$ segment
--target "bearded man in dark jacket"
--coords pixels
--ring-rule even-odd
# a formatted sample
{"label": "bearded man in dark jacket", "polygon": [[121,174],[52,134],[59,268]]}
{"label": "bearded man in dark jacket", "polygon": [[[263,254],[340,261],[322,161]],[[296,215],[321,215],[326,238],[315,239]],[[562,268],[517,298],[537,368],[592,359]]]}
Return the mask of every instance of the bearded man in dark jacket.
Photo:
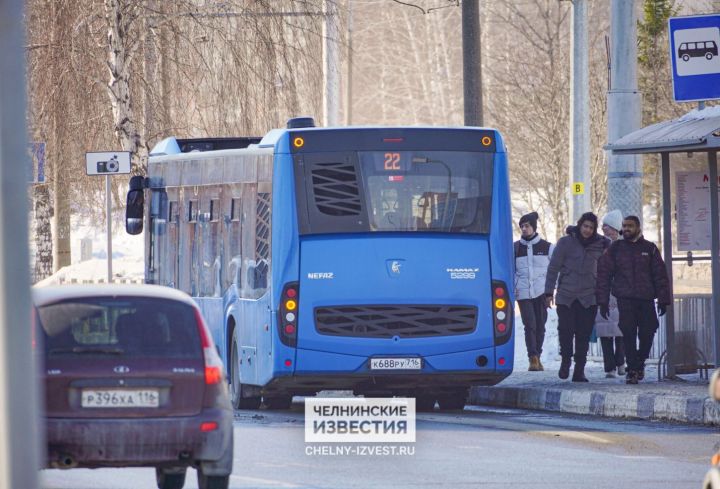
{"label": "bearded man in dark jacket", "polygon": [[597,311],[595,288],[596,289],[597,262],[611,241],[597,233],[598,221],[596,214],[589,212],[582,215],[576,226],[569,227],[566,235],[558,241],[549,264],[545,284],[546,305],[551,306],[555,287],[557,282],[557,293],[555,297],[558,316],[558,330],[560,342],[561,367],[558,374],[561,379],[567,379],[573,356],[573,340],[575,365],[572,378],[573,382],[588,382],[584,372],[591,333]]}
{"label": "bearded man in dark jacket", "polygon": [[614,241],[598,264],[597,299],[602,317],[607,317],[610,292],[617,298],[619,314],[619,326],[623,334],[626,352],[627,368],[626,383],[635,384],[644,378],[644,369],[658,325],[658,321],[653,300],[657,298],[657,309],[660,316],[664,315],[671,300],[668,275],[660,253],[655,244],[644,239],[641,233],[640,220],[635,216],[627,216],[622,223],[623,240]]}

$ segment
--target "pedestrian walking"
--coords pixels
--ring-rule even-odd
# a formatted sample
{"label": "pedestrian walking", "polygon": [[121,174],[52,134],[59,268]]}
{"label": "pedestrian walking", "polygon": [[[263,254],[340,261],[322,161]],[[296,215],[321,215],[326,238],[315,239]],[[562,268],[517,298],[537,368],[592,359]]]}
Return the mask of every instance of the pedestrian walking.
{"label": "pedestrian walking", "polygon": [[541,238],[537,232],[537,224],[538,216],[537,212],[532,212],[521,217],[519,223],[522,238],[514,243],[515,270],[514,287],[524,328],[525,340],[529,362],[529,371],[540,371],[545,370],[540,360],[545,336],[545,326],[547,319],[547,307],[545,299],[545,284],[548,265],[554,248],[552,244]]}
{"label": "pedestrian walking", "polygon": [[613,242],[600,264],[598,272],[597,295],[601,315],[605,318],[609,317],[609,297],[611,293],[617,298],[619,314],[619,326],[624,336],[624,342],[627,364],[626,383],[637,384],[639,380],[643,380],[645,363],[648,358],[658,324],[654,300],[657,299],[657,311],[660,316],[664,315],[671,300],[668,275],[658,249],[655,244],[644,239],[641,231],[640,220],[635,216],[627,216],[622,223],[623,239]]}
{"label": "pedestrian walking", "polygon": [[567,235],[561,238],[556,245],[548,267],[545,286],[546,300],[548,307],[552,305],[555,288],[557,282],[557,291],[555,295],[558,317],[558,330],[560,342],[561,367],[558,374],[561,379],[568,379],[573,356],[575,361],[572,382],[588,382],[584,372],[591,334],[597,310],[595,289],[598,260],[609,244],[609,240],[597,233],[598,221],[596,214],[588,212],[581,216],[576,225],[567,229]]}
{"label": "pedestrian walking", "polygon": [[[620,376],[625,376],[625,358],[623,334],[618,325],[619,319],[619,313],[616,298],[611,294],[609,298],[609,307],[608,318],[603,318],[599,311],[596,316],[595,323],[596,336],[600,339],[603,356],[604,369],[607,378],[614,378],[616,374]],[[616,209],[606,214],[602,219],[602,234],[613,242],[620,238],[620,233],[622,229],[622,212]],[[607,259],[606,253],[599,260]]]}

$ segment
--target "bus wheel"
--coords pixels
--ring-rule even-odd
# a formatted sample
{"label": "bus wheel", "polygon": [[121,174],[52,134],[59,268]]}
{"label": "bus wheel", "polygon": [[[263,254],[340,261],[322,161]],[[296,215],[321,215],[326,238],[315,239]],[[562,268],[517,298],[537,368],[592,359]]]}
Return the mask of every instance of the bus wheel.
{"label": "bus wheel", "polygon": [[464,408],[467,397],[468,392],[465,390],[459,392],[453,393],[449,393],[439,396],[438,401],[439,406],[441,410],[461,410]]}
{"label": "bus wheel", "polygon": [[705,54],[706,59],[708,60],[712,60],[713,56],[713,54],[709,52]]}
{"label": "bus wheel", "polygon": [[416,399],[416,411],[421,412],[432,412],[434,409],[436,400],[434,396],[417,396]]}
{"label": "bus wheel", "polygon": [[689,55],[685,54],[682,57],[683,61],[689,61],[690,57]]}
{"label": "bus wheel", "polygon": [[275,397],[263,398],[263,402],[267,409],[276,410],[287,409],[291,408],[293,396],[289,395]]}
{"label": "bus wheel", "polygon": [[247,397],[243,395],[243,389],[244,385],[241,383],[241,379],[239,365],[239,354],[237,346],[237,328],[233,332],[231,347],[230,380],[231,402],[234,409],[259,409],[261,402],[261,397],[257,396]]}

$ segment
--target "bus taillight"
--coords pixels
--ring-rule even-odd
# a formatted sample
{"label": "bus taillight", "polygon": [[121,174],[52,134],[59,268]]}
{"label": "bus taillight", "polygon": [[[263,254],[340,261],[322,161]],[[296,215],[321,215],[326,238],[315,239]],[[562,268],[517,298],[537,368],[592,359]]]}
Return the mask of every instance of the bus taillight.
{"label": "bus taillight", "polygon": [[505,282],[493,281],[492,286],[493,293],[492,304],[495,345],[499,345],[508,341],[511,336],[512,330],[512,318],[510,309],[511,305],[508,296],[507,288]]}
{"label": "bus taillight", "polygon": [[291,282],[284,286],[278,310],[278,321],[279,335],[282,343],[288,346],[295,347],[297,343],[297,323],[299,304],[299,290],[297,282]]}

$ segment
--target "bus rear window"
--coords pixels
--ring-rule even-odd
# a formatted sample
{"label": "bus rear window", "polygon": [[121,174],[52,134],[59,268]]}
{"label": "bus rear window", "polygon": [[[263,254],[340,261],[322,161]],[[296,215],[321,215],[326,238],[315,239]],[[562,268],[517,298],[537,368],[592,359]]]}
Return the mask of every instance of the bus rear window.
{"label": "bus rear window", "polygon": [[488,233],[490,224],[493,170],[493,153],[438,151],[364,151],[355,153],[323,153],[303,155],[302,166],[305,170],[304,191],[299,200],[301,231],[305,234],[349,232],[429,232],[452,233]]}

